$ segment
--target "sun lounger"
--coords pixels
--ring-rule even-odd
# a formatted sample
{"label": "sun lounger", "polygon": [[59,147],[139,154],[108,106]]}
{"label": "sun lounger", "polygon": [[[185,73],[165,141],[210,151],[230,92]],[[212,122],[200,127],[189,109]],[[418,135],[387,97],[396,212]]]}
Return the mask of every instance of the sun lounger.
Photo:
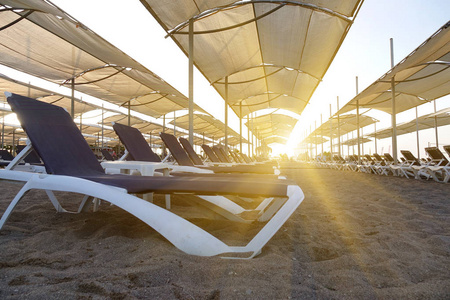
{"label": "sun lounger", "polygon": [[[248,254],[252,257],[260,253],[261,249],[286,221],[302,201],[304,197],[300,187],[277,180],[232,180],[220,178],[190,177],[165,177],[133,176],[118,174],[106,174],[68,113],[62,108],[25,97],[7,93],[7,99],[12,109],[17,115],[34,148],[44,162],[47,174],[39,174],[9,170],[0,170],[0,179],[14,180],[26,182],[7,208],[0,221],[0,228],[2,227],[17,204],[30,189],[44,189],[58,212],[64,211],[52,191],[65,191],[85,195],[78,211],[84,211],[92,198],[102,199],[130,213],[152,227],[179,249],[189,254],[204,256],[223,255],[229,254],[236,256]],[[221,194],[234,194],[252,197],[259,196],[286,199],[274,215],[247,245],[242,247],[230,246],[193,224],[169,211],[130,194],[147,192],[168,193],[182,193],[214,195]]]}
{"label": "sun lounger", "polygon": [[203,144],[201,146],[207,156],[212,163],[221,163],[221,162],[214,152],[210,146]]}
{"label": "sun lounger", "polygon": [[427,164],[425,168],[425,172],[427,172],[435,181],[440,182],[448,182],[450,164],[445,155],[441,152],[439,148],[435,147],[426,147],[425,150],[427,154],[431,159]]}
{"label": "sun lounger", "polygon": [[[179,165],[186,166],[194,166],[208,169],[213,171],[216,173],[238,173],[271,174],[275,174],[275,170],[272,166],[264,165],[249,165],[243,164],[231,165],[205,166],[202,161],[202,165],[194,165],[193,161],[189,157],[187,153],[183,148],[178,141],[175,136],[165,133],[160,133],[161,138],[166,146],[169,150]],[[193,156],[195,152],[190,144],[190,148],[192,148],[191,155]]]}
{"label": "sun lounger", "polygon": [[111,154],[107,149],[101,149],[101,153],[104,159],[109,161],[113,161],[115,160],[113,156]]}
{"label": "sun lounger", "polygon": [[426,173],[424,169],[425,169],[426,165],[421,164],[419,160],[408,150],[400,150],[401,153],[405,159],[400,166],[400,168],[401,174],[408,178],[413,177],[417,179],[421,179],[421,177],[428,179],[430,176]]}

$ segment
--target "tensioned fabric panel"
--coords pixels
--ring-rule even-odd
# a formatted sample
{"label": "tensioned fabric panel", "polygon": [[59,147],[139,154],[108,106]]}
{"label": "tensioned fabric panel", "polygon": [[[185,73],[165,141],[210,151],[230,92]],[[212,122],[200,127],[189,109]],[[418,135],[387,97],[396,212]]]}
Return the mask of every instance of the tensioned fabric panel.
{"label": "tensioned fabric panel", "polygon": [[[241,117],[251,112],[266,108],[284,108],[300,114],[303,110],[330,64],[342,42],[362,1],[310,1],[306,2],[286,1],[204,1],[182,0],[174,1],[140,0],[144,5],[175,40],[186,54],[188,49],[187,20],[194,18],[194,63],[224,99],[226,95],[224,81],[228,76],[228,102],[236,114]],[[282,95],[278,98],[292,97],[285,101],[269,101],[267,95],[274,93]],[[247,104],[249,98],[266,94],[265,101]],[[238,25],[236,28],[206,33],[205,31],[222,29]],[[243,105],[241,113],[240,101]]]}
{"label": "tensioned fabric panel", "polygon": [[[55,6],[48,1],[38,0],[23,1],[5,0],[0,0],[0,27],[10,24],[32,10],[35,10],[24,19],[0,31],[0,63],[10,67],[59,84],[70,86],[70,79],[75,78],[76,90],[83,92],[107,101],[121,105],[130,100],[132,105],[134,98],[152,93],[159,94],[159,98],[168,102],[172,102],[176,105],[163,108],[159,108],[156,101],[151,106],[143,105],[135,106],[133,110],[155,117],[159,117],[173,107],[188,107],[187,98],[159,77]],[[9,11],[6,6],[25,10]],[[168,104],[161,102],[161,107]]]}
{"label": "tensioned fabric panel", "polygon": [[[357,117],[355,114],[349,114],[347,115],[343,115],[339,117],[339,124],[337,118],[333,118],[328,120],[311,133],[310,136],[319,135],[330,137],[330,134],[333,138],[338,137],[339,132],[341,136],[352,131],[357,130],[358,126]],[[363,128],[370,125],[378,121],[370,116],[363,115],[359,115],[359,128]],[[339,131],[338,128],[338,123],[339,125]]]}
{"label": "tensioned fabric panel", "polygon": [[[14,93],[21,95],[27,96],[34,99],[38,99],[45,102],[54,104],[62,107],[69,111],[71,107],[71,98],[51,91],[22,82],[15,80],[4,75],[0,73],[0,102],[6,102],[6,98],[4,94],[5,90],[6,91]],[[79,99],[75,99],[75,105],[74,109],[75,113],[75,117],[82,113],[93,110],[98,107],[83,101]]]}
{"label": "tensioned fabric panel", "polygon": [[[438,127],[443,126],[450,125],[450,108],[446,108],[435,113],[425,115],[418,118],[416,124],[416,118],[408,122],[401,123],[396,125],[396,131],[397,135],[401,135],[413,132],[417,130],[421,130],[433,128],[437,125]],[[392,126],[378,131],[375,133],[368,134],[368,136],[373,137],[380,139],[388,138],[392,137]]]}
{"label": "tensioned fabric panel", "polygon": [[259,116],[246,122],[245,125],[253,132],[259,136],[257,137],[266,138],[272,136],[280,136],[288,138],[298,120],[290,116],[283,114],[274,113],[270,114]]}
{"label": "tensioned fabric panel", "polygon": [[337,114],[341,114],[355,109],[357,100],[361,107],[374,108],[392,114],[391,95],[391,79],[393,76],[395,81],[396,101],[396,113],[415,107],[424,103],[450,94],[450,22],[448,22],[410,54],[392,69],[359,94],[343,107]]}

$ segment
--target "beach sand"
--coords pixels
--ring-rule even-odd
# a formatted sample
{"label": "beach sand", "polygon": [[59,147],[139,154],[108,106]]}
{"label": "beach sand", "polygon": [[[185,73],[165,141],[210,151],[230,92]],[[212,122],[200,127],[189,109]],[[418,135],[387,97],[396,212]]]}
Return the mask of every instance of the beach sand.
{"label": "beach sand", "polygon": [[[43,191],[32,191],[21,201],[0,233],[0,299],[287,299],[450,299],[450,185],[426,181],[324,169],[305,168],[287,170],[282,173],[295,180],[305,193],[305,200],[287,222],[263,249],[262,254],[251,260],[232,260],[215,257],[197,257],[182,253],[152,229],[122,210],[103,204],[99,212],[75,214],[57,213]],[[247,241],[261,227],[256,224],[243,225],[235,222],[197,218],[206,211],[190,205],[188,196],[173,196],[174,211],[191,216],[193,222],[229,242]],[[4,210],[22,185],[3,181],[0,184],[0,213]],[[60,192],[59,197],[67,203],[67,208],[76,209],[81,196]],[[156,201],[162,203],[160,196]]]}

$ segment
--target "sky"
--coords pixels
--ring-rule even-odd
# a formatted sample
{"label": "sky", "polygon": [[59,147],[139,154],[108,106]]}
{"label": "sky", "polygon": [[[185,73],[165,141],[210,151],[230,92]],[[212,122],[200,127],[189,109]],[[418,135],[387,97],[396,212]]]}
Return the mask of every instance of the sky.
{"label": "sky", "polygon": [[[308,104],[291,136],[288,146],[294,148],[316,123],[319,127],[321,114],[324,121],[330,116],[330,104],[333,115],[337,110],[336,100],[338,96],[340,108],[356,95],[355,77],[358,76],[359,91],[363,90],[390,69],[390,58],[389,39],[394,38],[394,62],[397,63],[411,52],[449,20],[450,0],[366,0],[331,66]],[[146,67],[184,94],[188,96],[188,59],[171,39],[164,38],[166,33],[147,11],[138,0],[127,1],[111,0],[51,0],[56,5]],[[220,120],[224,121],[224,101],[197,70],[194,74],[194,99],[197,104]],[[390,116],[384,113],[371,115],[380,120],[377,129],[390,127]],[[410,137],[399,137],[399,147],[415,151],[415,134],[413,144]],[[440,144],[450,144],[449,125],[439,129]],[[229,125],[239,133],[238,117],[229,109]],[[378,153],[388,152],[390,139],[378,141]],[[434,142],[434,133],[424,132],[421,136],[421,143]],[[437,110],[450,106],[450,99],[447,97],[436,102]],[[433,112],[433,104],[427,104],[419,108],[419,115]],[[398,122],[408,121],[414,117],[411,113],[402,113],[397,118]],[[375,152],[373,142],[365,145],[367,152]],[[369,133],[374,129],[364,129]]]}

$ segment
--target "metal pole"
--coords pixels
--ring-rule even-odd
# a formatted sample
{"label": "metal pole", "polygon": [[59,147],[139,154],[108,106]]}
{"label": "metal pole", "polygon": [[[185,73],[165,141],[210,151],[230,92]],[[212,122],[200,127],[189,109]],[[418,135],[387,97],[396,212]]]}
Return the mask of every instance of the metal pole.
{"label": "metal pole", "polygon": [[[397,162],[397,137],[396,118],[396,114],[395,93],[395,82],[394,75],[391,79],[391,91],[392,113],[391,115],[392,119],[391,124],[392,122],[392,149],[394,161],[394,164],[398,163]],[[391,37],[390,41],[391,59],[391,70],[394,66],[394,55],[393,44],[393,40]]]}
{"label": "metal pole", "polygon": [[2,132],[1,145],[1,149],[4,149],[4,141],[5,129],[4,118],[5,114],[6,113],[2,112]]}
{"label": "metal pole", "polygon": [[[435,124],[435,133],[436,143],[436,147],[439,147],[438,134],[438,130],[437,117],[435,114],[434,118]],[[436,100],[434,100],[434,112],[436,115]]]}
{"label": "metal pole", "polygon": [[225,149],[229,148],[228,147],[228,111],[227,107],[228,99],[228,76],[226,76],[225,79],[225,103],[224,107],[225,113]]}
{"label": "metal pole", "polygon": [[173,125],[174,135],[176,138],[176,112],[175,111],[173,112],[174,118],[173,124],[174,123]]}
{"label": "metal pole", "polygon": [[129,100],[128,103],[128,121],[127,123],[129,123],[126,125],[131,126],[131,100]]}
{"label": "metal pole", "polygon": [[[340,117],[338,112],[337,114],[338,128],[338,155],[341,156],[341,144],[340,127]],[[339,111],[339,96],[337,96],[337,112]]]}
{"label": "metal pole", "polygon": [[420,155],[419,138],[419,132],[418,115],[418,108],[416,105],[415,109],[416,113],[416,134],[417,150],[417,154],[419,161],[420,159]]}
{"label": "metal pole", "polygon": [[322,113],[320,116],[320,122],[321,126],[320,124],[321,130],[321,154],[323,157],[324,152],[323,145],[324,144],[323,139],[323,130]]}
{"label": "metal pole", "polygon": [[333,124],[332,119],[332,106],[330,102],[330,157],[332,162],[333,152],[333,140],[332,142],[333,138],[332,137],[333,133],[332,130],[333,132],[332,122]]}
{"label": "metal pole", "polygon": [[[360,132],[359,127],[360,129],[359,116],[359,100],[357,100],[356,104],[356,108],[357,126],[357,146],[358,164],[361,164],[361,158],[360,141]],[[358,89],[358,76],[356,76],[356,94],[357,96],[359,92]]]}
{"label": "metal pole", "polygon": [[189,48],[188,52],[189,60],[189,142],[193,145],[193,121],[194,115],[193,117],[194,103],[194,80],[193,76],[194,76],[193,72],[194,62],[194,20],[191,18],[189,21]]}
{"label": "metal pole", "polygon": [[375,153],[379,153],[377,151],[377,134],[376,136],[377,131],[376,126],[376,121],[374,124],[374,135],[375,149]]}
{"label": "metal pole", "polygon": [[240,109],[239,121],[240,133],[240,151],[242,154],[242,103],[241,101],[239,105]]}
{"label": "metal pole", "polygon": [[75,82],[75,78],[72,78],[71,83],[71,116],[73,120],[75,116],[75,108],[74,110],[75,102],[74,90]]}
{"label": "metal pole", "polygon": [[102,114],[101,129],[101,133],[102,139],[101,146],[102,150],[104,146],[104,106],[102,103]]}
{"label": "metal pole", "polygon": [[248,146],[248,154],[250,157],[250,130],[249,115],[251,114],[247,114],[247,123],[248,139],[247,138]]}

